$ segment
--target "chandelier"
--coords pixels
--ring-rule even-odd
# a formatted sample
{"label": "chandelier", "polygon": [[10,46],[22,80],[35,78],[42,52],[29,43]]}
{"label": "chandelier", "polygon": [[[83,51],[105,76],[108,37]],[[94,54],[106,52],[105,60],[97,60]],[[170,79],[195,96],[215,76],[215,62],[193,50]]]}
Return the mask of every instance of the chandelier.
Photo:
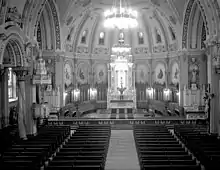
{"label": "chandelier", "polygon": [[137,27],[138,24],[137,19],[137,11],[133,10],[130,8],[128,8],[128,6],[126,2],[125,1],[127,0],[114,0],[113,3],[113,5],[111,9],[104,12],[105,21],[104,22],[104,26],[108,28],[113,28],[124,29],[133,28]]}

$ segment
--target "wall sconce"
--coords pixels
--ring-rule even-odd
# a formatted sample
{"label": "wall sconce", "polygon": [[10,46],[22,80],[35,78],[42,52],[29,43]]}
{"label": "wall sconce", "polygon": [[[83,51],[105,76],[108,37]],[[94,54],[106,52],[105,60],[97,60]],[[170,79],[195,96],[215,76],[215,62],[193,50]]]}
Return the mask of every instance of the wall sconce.
{"label": "wall sconce", "polygon": [[89,91],[90,96],[90,100],[95,100],[97,95],[97,89],[95,88],[90,88]]}
{"label": "wall sconce", "polygon": [[171,89],[165,88],[164,90],[165,100],[168,101],[169,100],[170,90]]}
{"label": "wall sconce", "polygon": [[154,90],[151,86],[149,89],[148,87],[146,91],[149,96],[150,100],[151,99],[153,98],[153,94]]}
{"label": "wall sconce", "polygon": [[80,90],[78,88],[73,90],[75,91],[73,92],[74,94],[74,101],[79,101],[80,97]]}

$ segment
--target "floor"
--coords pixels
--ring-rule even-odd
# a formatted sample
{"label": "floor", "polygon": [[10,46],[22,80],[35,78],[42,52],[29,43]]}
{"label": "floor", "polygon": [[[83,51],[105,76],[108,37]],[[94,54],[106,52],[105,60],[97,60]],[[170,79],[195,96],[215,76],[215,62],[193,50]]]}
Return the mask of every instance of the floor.
{"label": "floor", "polygon": [[111,130],[111,135],[108,152],[106,160],[105,170],[140,170],[139,162],[136,149],[133,133],[133,130]]}

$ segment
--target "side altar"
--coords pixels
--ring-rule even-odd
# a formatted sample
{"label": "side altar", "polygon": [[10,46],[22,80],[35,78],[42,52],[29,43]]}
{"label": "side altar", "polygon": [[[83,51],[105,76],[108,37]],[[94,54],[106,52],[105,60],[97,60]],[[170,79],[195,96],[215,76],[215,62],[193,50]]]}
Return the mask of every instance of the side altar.
{"label": "side altar", "polygon": [[133,58],[131,54],[131,49],[129,45],[128,44],[124,44],[124,41],[119,41],[119,44],[114,45],[112,48],[112,53],[108,67],[108,81],[107,104],[107,109],[128,108],[136,109],[136,99],[135,80],[135,75],[133,62]]}

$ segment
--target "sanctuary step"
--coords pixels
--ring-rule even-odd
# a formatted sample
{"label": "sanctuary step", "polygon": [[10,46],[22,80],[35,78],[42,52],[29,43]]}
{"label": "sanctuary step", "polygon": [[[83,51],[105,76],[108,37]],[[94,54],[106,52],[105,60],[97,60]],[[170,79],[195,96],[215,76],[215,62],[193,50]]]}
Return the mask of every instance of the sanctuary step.
{"label": "sanctuary step", "polygon": [[127,124],[120,124],[122,125],[118,124],[118,126],[116,123],[115,125],[111,125],[111,129],[114,130],[133,130],[133,125]]}
{"label": "sanctuary step", "polygon": [[137,153],[133,134],[133,130],[111,130],[111,135],[108,152],[106,160],[105,170],[140,170],[140,168]]}

